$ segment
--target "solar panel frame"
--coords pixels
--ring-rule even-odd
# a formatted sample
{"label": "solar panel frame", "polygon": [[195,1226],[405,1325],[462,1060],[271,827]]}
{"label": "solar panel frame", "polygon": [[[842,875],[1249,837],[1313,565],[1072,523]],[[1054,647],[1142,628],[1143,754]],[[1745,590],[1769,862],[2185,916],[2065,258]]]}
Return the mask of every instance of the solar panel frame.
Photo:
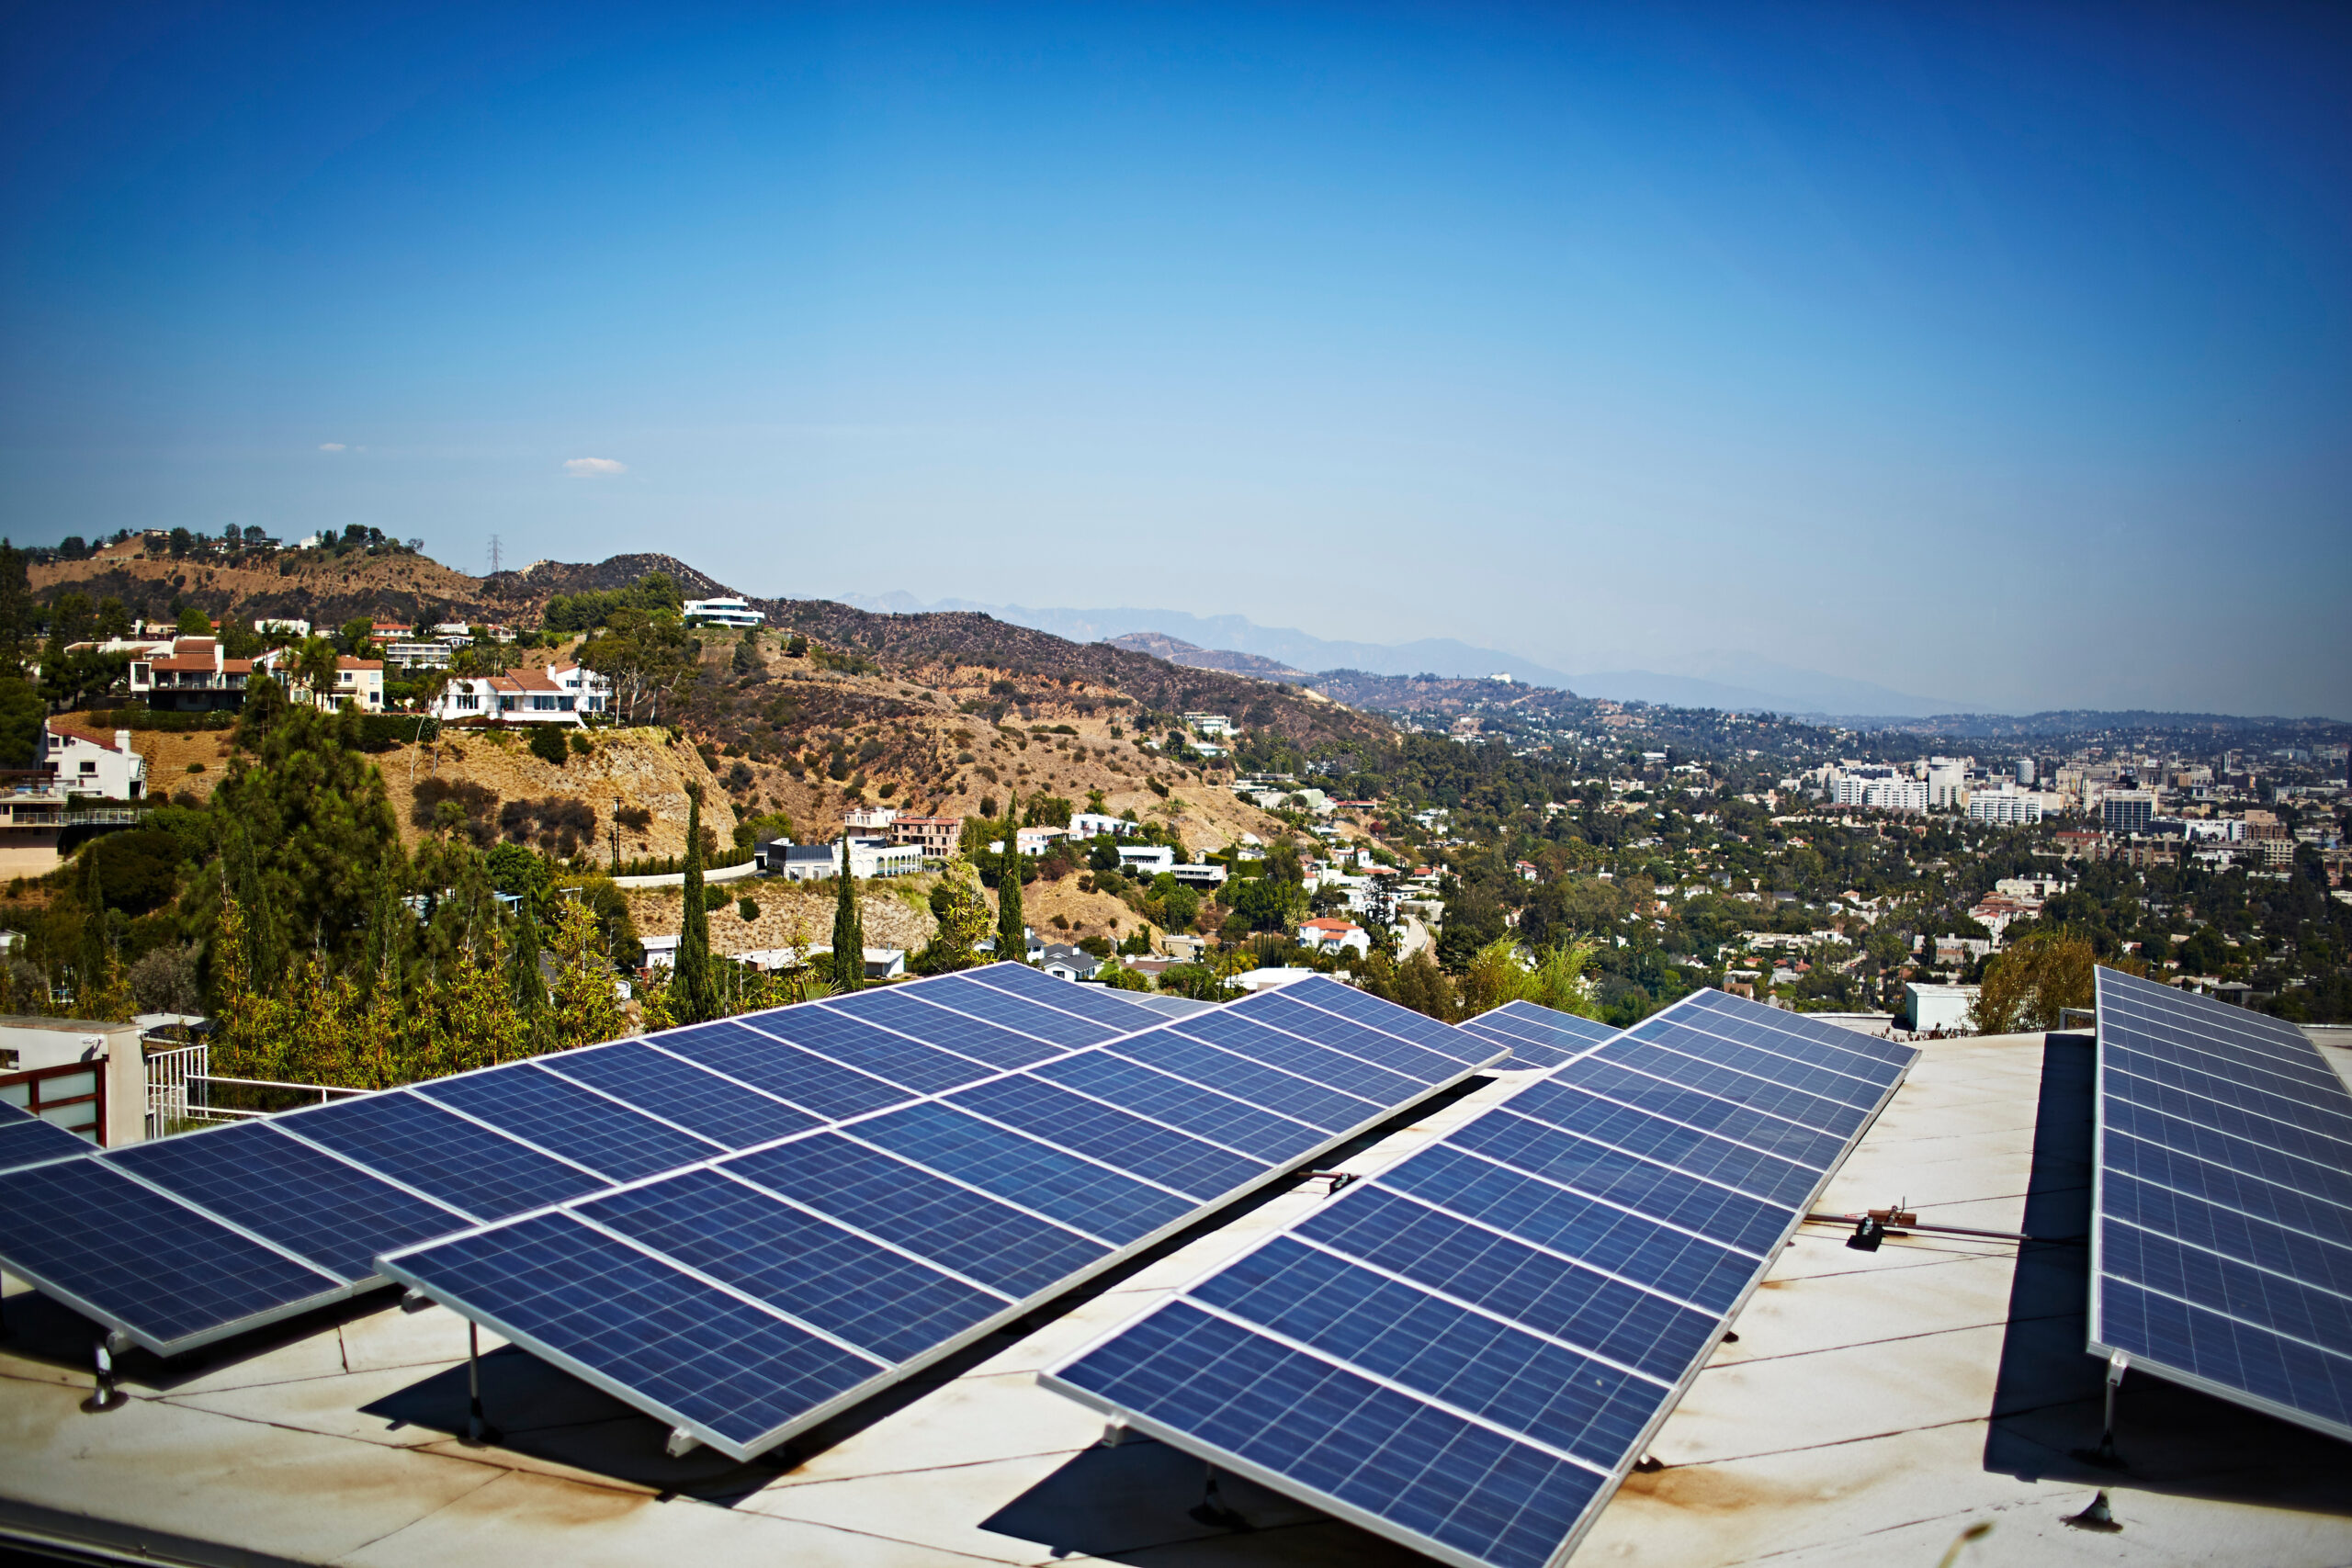
{"label": "solar panel frame", "polygon": [[[1046,1210],[1023,1208],[960,1179],[915,1163],[915,1156],[860,1141],[860,1128],[916,1107],[949,1108],[964,1085],[900,1107],[780,1141],[765,1147],[706,1162],[710,1169],[741,1171],[742,1179],[766,1185],[757,1173],[758,1163],[783,1156],[800,1145],[829,1138],[933,1180],[952,1181],[983,1199],[1054,1225],[1076,1240],[1107,1248],[1097,1256],[1017,1296],[971,1274],[962,1276],[1008,1296],[1001,1309],[864,1382],[747,1440],[722,1432],[685,1412],[601,1373],[590,1377],[571,1356],[548,1358],[607,1392],[731,1458],[746,1461],[873,1396],[1134,1258],[1314,1159],[1479,1073],[1501,1056],[1501,1051],[1481,1052],[1483,1042],[1464,1048],[1466,1055],[1484,1055],[1484,1062],[1466,1062],[1448,1079],[1422,1087],[1400,1104],[1364,1102],[1364,1111],[1348,1126],[1318,1133],[1316,1141],[1297,1154],[1268,1166],[1247,1182],[1208,1200],[1189,1200],[1165,1222],[1125,1240],[1089,1231],[1079,1219],[1056,1219]],[[535,1340],[482,1302],[459,1298],[440,1289],[408,1260],[441,1246],[536,1218],[526,1214],[382,1256],[377,1260],[379,1270],[537,1354]],[[553,1206],[541,1213],[577,1210],[640,1186],[677,1179],[684,1172],[672,1172]],[[1069,1050],[1071,1057],[1101,1052],[1132,1062],[1114,1049],[1136,1036],[1114,1036],[1110,1040]],[[1141,1036],[1173,1035],[1179,1022],[1154,1014]],[[785,1200],[815,1213],[829,1213],[805,1194],[794,1197],[771,1185]],[[1122,1175],[1137,1186],[1149,1185],[1144,1179],[1103,1166],[1104,1174]],[[1229,1005],[1238,1018],[1249,1015],[1250,998]],[[1032,1067],[996,1076],[1007,1078],[1035,1075]],[[910,1249],[910,1255],[939,1267],[937,1258]],[[855,1223],[829,1215],[854,1231]],[[1228,1092],[1197,1085],[1216,1095]],[[1175,1076],[1155,1067],[1160,1077]]]}
{"label": "solar panel frame", "polygon": [[[2340,1243],[2240,1209],[2237,1224],[2274,1232],[2288,1268],[2260,1268],[2252,1244],[2233,1252],[2194,1244],[2180,1226],[2143,1223],[2120,1212],[2119,1193],[2128,1200],[2143,1179],[2110,1166],[2110,1135],[2140,1141],[2117,1128],[2116,1106],[2151,1111],[2150,1100],[2171,1100],[2173,1118],[2187,1128],[2278,1151],[2339,1184],[2333,1194],[2301,1191],[2256,1175],[2290,1195],[2339,1207],[2352,1190],[2347,1167],[2305,1152],[2319,1139],[2352,1149],[2352,1090],[2293,1025],[2101,966],[2095,975],[2098,1069],[2094,1075],[2092,1217],[2086,1350],[2096,1357],[2125,1356],[2131,1368],[2346,1441],[2352,1439],[2352,1258]],[[2325,1308],[2335,1343],[2290,1332],[2189,1294],[2193,1281],[2168,1292],[2110,1269],[2110,1253],[2125,1254],[2148,1270],[2144,1243],[2109,1235],[2111,1222],[2203,1257],[2207,1289],[2226,1297],[2233,1280],[2248,1274],[2308,1314],[2315,1302]],[[2143,1036],[2164,1025],[2211,1038],[2210,1054],[2285,1080],[2277,1091],[2221,1079],[2217,1087],[2238,1091],[2233,1098],[2209,1098],[2176,1084],[2170,1095],[2135,1089],[2135,1099],[2118,1099],[2110,1090],[2110,1070],[2137,1078],[2116,1056],[2177,1061],[2183,1050],[2150,1052]],[[2233,1383],[2150,1348],[2157,1331],[2118,1332],[2109,1310],[2136,1304],[2143,1318],[2154,1305],[2164,1310],[2193,1355],[2198,1328],[2231,1336],[2229,1349],[2244,1381]],[[2269,1363],[2272,1386],[2306,1393],[2324,1383],[2342,1418],[2255,1388],[2258,1362]],[[2190,1201],[2225,1218],[2233,1211],[2190,1193]],[[2187,1155],[2177,1145],[2152,1143],[2176,1156]],[[2223,1174],[2256,1174],[2216,1163]],[[2164,1088],[2164,1077],[2140,1080]]]}
{"label": "solar panel frame", "polygon": [[[1297,1223],[1275,1230],[1239,1255],[1221,1259],[1165,1300],[1095,1337],[1039,1375],[1040,1382],[1111,1419],[1284,1495],[1288,1495],[1458,1568],[1494,1568],[1494,1561],[1400,1526],[1379,1512],[1314,1486],[1189,1431],[1104,1398],[1061,1377],[1064,1371],[1152,1324],[1170,1308],[1190,1303],[1194,1291],[1277,1242],[1331,1220],[1345,1205],[1364,1206],[1398,1189],[1394,1179],[1430,1150],[1449,1145],[1450,1134],[1364,1182],[1356,1183]],[[1788,1220],[1765,1247],[1741,1289],[1718,1313],[1706,1308],[1712,1326],[1646,1422],[1598,1483],[1543,1564],[1556,1568],[1572,1555],[1606,1504],[1708,1363],[1713,1346],[1754,1294],[1788,1239],[1901,1087],[1901,1076],[1883,1089],[1859,1125],[1842,1138],[1806,1194],[1788,1205]],[[1657,1020],[1667,1020],[1691,1004],[1687,998],[1616,1038],[1625,1042]],[[1504,1100],[1464,1126],[1508,1112],[1512,1100]],[[1354,1364],[1331,1358],[1324,1363],[1336,1371],[1362,1372]],[[1555,1067],[1521,1093],[1560,1080]]]}

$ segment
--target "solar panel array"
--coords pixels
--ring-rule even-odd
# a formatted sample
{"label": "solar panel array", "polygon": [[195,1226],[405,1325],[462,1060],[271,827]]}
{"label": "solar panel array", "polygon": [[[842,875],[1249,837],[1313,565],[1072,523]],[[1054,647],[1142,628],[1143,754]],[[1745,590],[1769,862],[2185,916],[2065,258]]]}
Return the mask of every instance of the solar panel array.
{"label": "solar panel array", "polygon": [[1463,1029],[1511,1049],[1513,1067],[1550,1068],[1565,1064],[1615,1036],[1618,1031],[1611,1026],[1522,1000],[1507,1003],[1461,1025]]}
{"label": "solar panel array", "polygon": [[2346,1439],[2352,1439],[2352,1093],[2301,1030],[2280,1021],[2102,967],[2098,973],[2098,1093],[2089,1348],[2098,1355],[2123,1350],[2136,1366]]}
{"label": "solar panel array", "polygon": [[1648,1442],[1821,1188],[1894,1090],[1917,1052],[1709,990],[1676,1003],[1337,1197],[1044,1374],[1046,1385],[1219,1465],[1464,1568],[1533,1568],[1563,1558]]}
{"label": "solar panel array", "polygon": [[[378,1269],[726,1454],[748,1459],[1170,1235],[1208,1212],[1501,1058],[1499,1046],[1317,977],[1100,1043],[1073,1030],[1060,1043],[1002,1050],[1003,1072],[772,1144],[379,1258]],[[921,1007],[912,992],[893,992],[893,1009]]]}
{"label": "solar panel array", "polygon": [[22,1108],[0,1100],[0,1171],[41,1163],[53,1158],[93,1153],[95,1146],[84,1138]]}
{"label": "solar panel array", "polygon": [[1079,987],[1009,964],[514,1063],[56,1164],[0,1171],[0,1266],[158,1354],[174,1354],[382,1285],[377,1254],[932,1095],[1163,1021],[1109,992]]}

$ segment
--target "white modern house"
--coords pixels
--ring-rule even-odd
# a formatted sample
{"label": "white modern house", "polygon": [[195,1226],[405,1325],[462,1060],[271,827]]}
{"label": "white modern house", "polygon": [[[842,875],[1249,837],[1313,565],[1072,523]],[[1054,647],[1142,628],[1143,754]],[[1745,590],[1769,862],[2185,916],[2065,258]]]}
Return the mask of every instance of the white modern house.
{"label": "white modern house", "polygon": [[587,717],[609,712],[613,685],[608,678],[573,663],[560,663],[535,670],[519,670],[502,675],[453,677],[442,690],[430,711],[445,723],[507,723],[582,725]]}
{"label": "white modern house", "polygon": [[1112,816],[1104,813],[1077,812],[1072,815],[1069,830],[1072,837],[1082,840],[1100,836],[1126,837],[1140,834],[1143,824],[1131,818]]}
{"label": "white modern house", "polygon": [[145,759],[133,748],[131,731],[121,728],[107,734],[77,727],[68,717],[55,716],[43,720],[40,765],[64,795],[94,795],[115,800],[140,800],[146,795],[147,766]]}
{"label": "white modern house", "polygon": [[764,617],[741,597],[716,597],[684,601],[683,618],[687,625],[716,625],[740,628],[755,628],[764,626]]}
{"label": "white modern house", "polygon": [[1327,917],[1307,920],[1298,928],[1298,945],[1320,953],[1333,954],[1351,952],[1360,956],[1368,954],[1370,942],[1368,933],[1361,927],[1348,920]]}

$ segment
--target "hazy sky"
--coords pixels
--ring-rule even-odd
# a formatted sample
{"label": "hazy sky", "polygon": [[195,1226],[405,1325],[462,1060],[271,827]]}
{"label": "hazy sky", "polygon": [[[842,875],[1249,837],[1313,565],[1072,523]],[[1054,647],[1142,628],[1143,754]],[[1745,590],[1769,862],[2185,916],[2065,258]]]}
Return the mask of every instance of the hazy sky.
{"label": "hazy sky", "polygon": [[0,66],[0,524],[21,543],[141,525],[379,526],[477,571],[495,531],[510,562],[668,550],[754,592],[885,592],[1056,605],[1157,604],[1373,641],[1460,636],[1573,670],[1692,667],[1726,649],[1998,707],[2131,706],[2352,715],[2352,14],[2341,7],[1889,5],[1199,7],[18,6]]}

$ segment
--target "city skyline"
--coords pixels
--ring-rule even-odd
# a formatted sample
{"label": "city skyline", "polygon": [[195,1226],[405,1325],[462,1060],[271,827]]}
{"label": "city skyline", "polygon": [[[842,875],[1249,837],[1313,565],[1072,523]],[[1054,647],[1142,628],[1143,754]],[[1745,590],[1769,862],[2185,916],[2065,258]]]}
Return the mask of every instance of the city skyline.
{"label": "city skyline", "polygon": [[331,18],[268,8],[38,16],[6,72],[0,494],[18,544],[148,526],[380,527],[470,571],[496,533],[510,562],[662,550],[752,592],[1163,607],[1384,645],[1452,637],[1565,670],[1686,668],[1720,649],[1991,709],[2147,708],[2352,717],[2347,427],[2352,385],[2345,23],[2324,9],[2165,7],[2123,27],[2083,12],[1978,11],[1316,10],[470,11],[426,6]]}

